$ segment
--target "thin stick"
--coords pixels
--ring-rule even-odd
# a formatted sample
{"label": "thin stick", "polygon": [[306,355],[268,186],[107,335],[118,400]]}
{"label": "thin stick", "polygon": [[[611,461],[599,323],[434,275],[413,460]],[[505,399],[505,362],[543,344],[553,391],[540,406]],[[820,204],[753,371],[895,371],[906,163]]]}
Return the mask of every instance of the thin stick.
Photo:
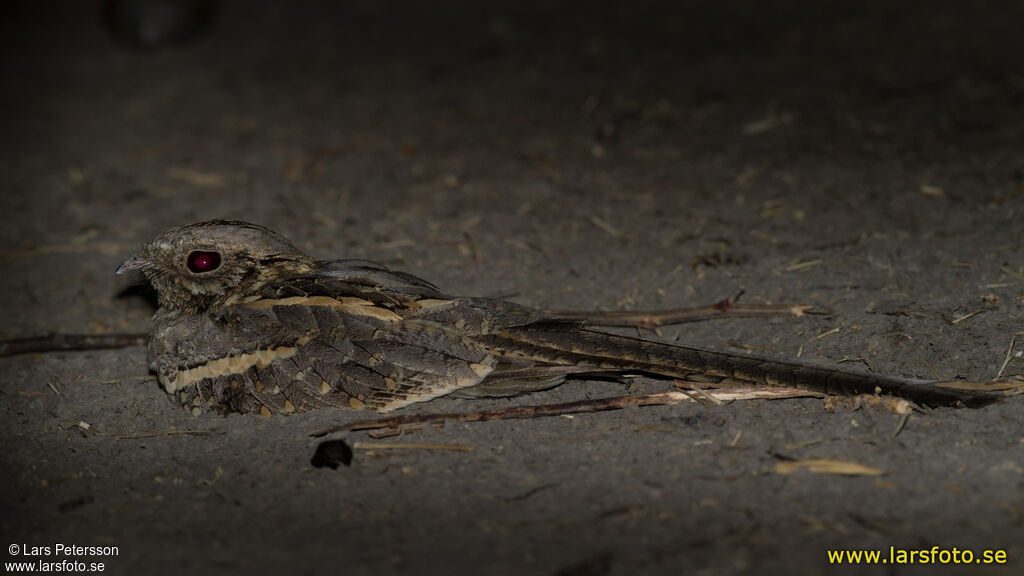
{"label": "thin stick", "polygon": [[473,450],[472,446],[465,445],[443,444],[402,443],[391,442],[387,443],[377,442],[379,443],[356,442],[352,446],[353,449],[360,450],[395,450],[418,449],[436,451],[461,451],[468,452]]}
{"label": "thin stick", "polygon": [[620,409],[630,405],[671,405],[690,399],[684,392],[668,391],[660,393],[610,397],[553,404],[526,406],[513,406],[507,408],[461,413],[415,414],[398,416],[334,426],[312,433],[312,437],[321,437],[334,432],[388,428],[395,428],[428,423],[437,423],[446,421],[469,422],[502,419],[521,419],[570,414],[596,412]]}
{"label": "thin stick", "polygon": [[150,432],[127,434],[110,434],[95,432],[99,435],[104,436],[110,436],[119,439],[141,439],[157,437],[172,436],[193,436],[216,435],[224,434],[225,433],[214,429],[212,430],[171,430],[154,432]]}
{"label": "thin stick", "polygon": [[632,405],[646,406],[661,405],[673,405],[685,401],[701,401],[701,397],[694,394],[703,394],[716,399],[717,403],[723,401],[758,398],[770,399],[800,397],[821,397],[818,393],[792,388],[759,389],[754,387],[739,386],[712,390],[669,391],[651,394],[627,395],[552,404],[525,406],[513,406],[505,408],[463,413],[415,414],[389,417],[334,426],[312,433],[312,437],[321,437],[334,432],[361,430],[384,430],[396,433],[431,423],[438,424],[446,421],[469,422],[503,419],[521,419],[616,410]]}
{"label": "thin stick", "polygon": [[145,344],[146,335],[138,333],[119,333],[115,334],[52,334],[45,336],[21,338],[0,341],[0,356],[10,356],[20,354],[54,351],[72,351],[140,346]]}
{"label": "thin stick", "polygon": [[712,305],[688,308],[665,310],[639,311],[547,311],[548,314],[561,319],[582,321],[595,326],[639,327],[644,328],[725,318],[751,317],[756,318],[784,316],[802,316],[806,314],[820,314],[825,312],[810,305],[738,305],[730,298]]}
{"label": "thin stick", "polygon": [[[801,316],[805,314],[820,314],[828,312],[808,305],[737,305],[733,297],[708,306],[663,310],[641,311],[548,311],[552,316],[562,319],[582,321],[594,326],[607,326],[651,328],[660,326],[725,318],[750,317],[757,318],[783,316]],[[45,336],[0,340],[0,357],[30,353],[118,348],[145,345],[146,335],[142,333],[99,334],[54,334]]]}
{"label": "thin stick", "polygon": [[1003,362],[996,376],[996,380],[1002,377],[1006,367],[1010,361],[1017,334],[1011,335],[1011,340],[1008,348]]}

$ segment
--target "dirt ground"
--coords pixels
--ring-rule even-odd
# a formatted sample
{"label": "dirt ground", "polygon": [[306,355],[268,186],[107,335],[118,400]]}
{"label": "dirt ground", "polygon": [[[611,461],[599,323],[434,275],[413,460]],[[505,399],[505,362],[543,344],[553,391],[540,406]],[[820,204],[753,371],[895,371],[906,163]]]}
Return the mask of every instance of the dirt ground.
{"label": "dirt ground", "polygon": [[[67,332],[145,331],[153,305],[113,269],[144,241],[171,226],[223,216],[275,228],[318,258],[369,258],[419,275],[458,295],[498,295],[543,308],[643,309],[707,304],[743,291],[742,302],[813,304],[831,313],[797,318],[726,320],[666,328],[649,337],[926,378],[983,380],[1024,371],[1024,8],[1021,2],[737,2],[550,3],[546,2],[259,2],[221,1],[211,28],[189,42],[141,51],[113,41],[95,2],[37,2],[3,6],[0,184],[0,338]],[[335,435],[355,446],[353,462],[336,470],[311,466],[318,428],[368,417],[366,413],[325,410],[289,417],[191,416],[178,409],[148,374],[143,348],[29,355],[0,359],[0,532],[4,546],[117,546],[118,556],[43,557],[105,563],[107,573],[566,574],[826,574],[829,549],[1005,550],[1009,562],[1000,566],[940,566],[936,573],[1020,573],[1024,560],[1024,402],[1019,396],[985,409],[940,409],[912,415],[896,436],[901,416],[873,409],[826,411],[820,399],[734,402],[714,409],[692,404],[533,420],[454,424],[378,441],[358,432]],[[405,412],[467,410],[627,393],[628,383],[579,382],[517,400],[430,402]],[[780,474],[779,461],[839,459],[879,469],[883,475]],[[471,450],[386,449],[394,441],[464,446]],[[911,574],[913,567],[889,565],[846,572]],[[658,391],[667,384],[648,379],[635,388]]]}

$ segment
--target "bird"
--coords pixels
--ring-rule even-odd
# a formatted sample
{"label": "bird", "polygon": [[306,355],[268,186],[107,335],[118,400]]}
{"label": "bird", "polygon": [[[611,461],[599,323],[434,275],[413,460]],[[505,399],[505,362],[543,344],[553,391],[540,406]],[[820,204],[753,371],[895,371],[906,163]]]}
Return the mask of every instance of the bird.
{"label": "bird", "polygon": [[293,414],[324,407],[355,408],[387,412],[444,396],[467,398],[511,396],[551,388],[571,377],[641,375],[662,378],[796,387],[829,394],[889,394],[931,406],[981,406],[996,400],[993,395],[949,388],[932,381],[886,376],[785,359],[737,354],[604,332],[577,319],[568,319],[502,299],[452,295],[420,277],[364,259],[317,260],[283,236],[263,226],[237,220],[214,220],[172,228],[151,240],[118,267],[116,273],[141,272],[156,290],[157,305],[147,337],[148,365],[165,391],[191,414],[224,413]]}

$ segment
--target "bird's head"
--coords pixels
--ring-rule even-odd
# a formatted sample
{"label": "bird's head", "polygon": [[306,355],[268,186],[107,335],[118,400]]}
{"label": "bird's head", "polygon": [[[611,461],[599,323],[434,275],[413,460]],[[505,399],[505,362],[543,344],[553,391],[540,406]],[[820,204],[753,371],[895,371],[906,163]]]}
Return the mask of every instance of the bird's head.
{"label": "bird's head", "polygon": [[206,310],[256,297],[264,286],[287,276],[308,273],[316,267],[315,261],[282,236],[261,226],[239,221],[215,220],[170,229],[144,245],[138,254],[122,263],[117,270],[118,274],[133,271],[142,271],[156,290],[161,308],[193,312]]}

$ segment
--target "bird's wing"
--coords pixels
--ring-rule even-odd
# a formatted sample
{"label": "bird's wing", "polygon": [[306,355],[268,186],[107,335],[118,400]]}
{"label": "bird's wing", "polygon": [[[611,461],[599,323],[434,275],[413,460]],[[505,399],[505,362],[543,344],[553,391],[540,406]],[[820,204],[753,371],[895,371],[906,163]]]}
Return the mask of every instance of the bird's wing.
{"label": "bird's wing", "polygon": [[[170,367],[157,367],[165,387],[183,405],[195,411],[284,413],[326,406],[366,407],[385,411],[441,396],[479,382],[493,370],[497,360],[483,347],[455,329],[428,320],[405,318],[388,308],[357,297],[291,296],[280,298],[267,298],[230,306],[212,314],[206,328],[190,338],[159,337],[152,342],[178,342],[183,350],[162,351],[159,357],[185,359]],[[196,351],[219,351],[196,356]]]}
{"label": "bird's wing", "polygon": [[300,289],[303,283],[310,283],[309,289],[314,293],[322,293],[338,296],[358,296],[376,301],[389,300],[400,302],[450,298],[446,293],[431,283],[411,274],[391,269],[383,265],[368,260],[337,260],[320,263],[318,270],[304,282],[294,278],[289,282]]}

